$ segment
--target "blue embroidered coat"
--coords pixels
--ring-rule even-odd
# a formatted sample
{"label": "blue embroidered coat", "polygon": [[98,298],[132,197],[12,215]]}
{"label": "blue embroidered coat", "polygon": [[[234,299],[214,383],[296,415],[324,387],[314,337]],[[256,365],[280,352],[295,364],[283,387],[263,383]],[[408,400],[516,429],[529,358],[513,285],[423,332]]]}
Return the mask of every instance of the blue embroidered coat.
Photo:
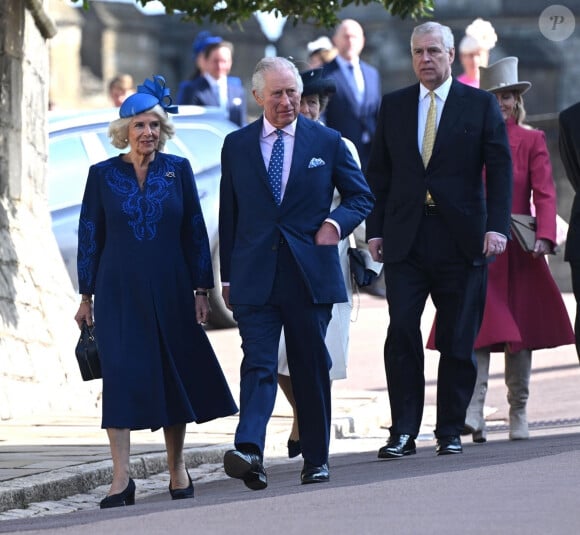
{"label": "blue embroidered coat", "polygon": [[191,166],[186,159],[158,152],[150,165],[143,190],[139,188],[132,164],[125,162],[118,156],[92,166],[89,171],[81,212],[79,228],[78,263],[79,293],[94,294],[94,315],[103,375],[103,428],[152,429],[192,421],[201,422],[235,413],[237,409],[218,362],[203,328],[196,323],[194,289],[214,287],[209,243]]}

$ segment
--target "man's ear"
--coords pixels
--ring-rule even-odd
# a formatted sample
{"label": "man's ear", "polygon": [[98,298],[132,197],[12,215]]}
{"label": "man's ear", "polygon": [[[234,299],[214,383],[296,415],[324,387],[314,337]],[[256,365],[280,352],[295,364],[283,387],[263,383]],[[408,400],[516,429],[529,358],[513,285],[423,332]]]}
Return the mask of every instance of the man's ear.
{"label": "man's ear", "polygon": [[259,106],[263,107],[263,98],[259,95],[255,89],[254,90],[253,88],[252,93],[254,97]]}

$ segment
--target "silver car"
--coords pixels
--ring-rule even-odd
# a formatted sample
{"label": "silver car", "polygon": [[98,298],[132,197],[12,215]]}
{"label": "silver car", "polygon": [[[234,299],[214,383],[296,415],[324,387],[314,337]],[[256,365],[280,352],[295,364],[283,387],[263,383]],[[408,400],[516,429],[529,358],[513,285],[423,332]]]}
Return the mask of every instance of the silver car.
{"label": "silver car", "polygon": [[[118,109],[112,109],[70,113],[49,112],[49,156],[48,199],[53,231],[74,287],[78,289],[76,265],[79,214],[89,166],[108,158],[117,155],[120,151],[111,145],[107,132],[109,123],[118,116]],[[225,118],[221,110],[194,106],[179,106],[179,114],[172,116],[176,129],[176,135],[166,143],[165,152],[185,157],[190,161],[194,174],[208,233],[214,267],[215,287],[210,294],[211,312],[209,324],[215,328],[226,328],[236,325],[230,312],[225,306],[221,297],[219,272],[218,223],[220,167],[221,146],[226,135],[238,127]]]}

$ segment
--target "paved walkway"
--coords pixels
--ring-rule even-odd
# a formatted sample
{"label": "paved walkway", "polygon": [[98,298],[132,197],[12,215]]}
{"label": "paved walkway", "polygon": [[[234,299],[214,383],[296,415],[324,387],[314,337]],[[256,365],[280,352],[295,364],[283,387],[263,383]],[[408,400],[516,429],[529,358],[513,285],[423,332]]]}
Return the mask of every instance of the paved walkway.
{"label": "paved walkway", "polygon": [[[112,468],[106,432],[100,428],[100,415],[67,414],[59,416],[52,415],[3,422],[1,426],[0,453],[0,519],[14,516],[1,513],[25,507],[34,502],[54,501],[78,493],[86,493],[98,486],[111,484]],[[368,432],[371,428],[380,432],[380,414],[385,412],[384,393],[343,391],[334,394],[333,438],[337,440]],[[220,468],[224,452],[232,447],[237,415],[198,425],[190,424],[187,429],[185,454],[187,465],[193,468],[208,464],[210,473],[218,464]],[[146,479],[167,470],[162,432],[138,431],[132,433],[131,462],[132,477],[139,479]],[[280,396],[268,429],[267,449],[265,455],[269,458],[284,458],[286,454],[286,442],[291,423],[291,411],[284,398]]]}
{"label": "paved walkway", "polygon": [[[50,502],[44,508],[48,515],[81,507],[69,505],[77,499],[94,508],[108,488],[113,472],[106,434],[100,427],[100,414],[95,408],[92,412],[82,411],[60,415],[38,415],[33,418],[4,421],[0,423],[0,520],[31,513],[31,503]],[[387,321],[386,306],[382,300],[362,295],[357,320],[351,327],[351,360],[348,379],[336,382],[333,388],[333,434],[330,453],[371,450],[380,447],[388,435],[388,405],[381,352]],[[554,433],[580,433],[580,403],[578,399],[580,369],[573,345],[534,353],[531,396],[528,408],[532,437]],[[232,446],[237,417],[231,417],[199,425],[189,424],[186,439],[186,461],[194,479],[198,480],[208,477],[223,477],[222,462],[223,453]],[[140,493],[167,487],[168,481],[162,432],[132,432],[132,476],[143,481],[139,483]],[[492,358],[487,412],[491,438],[507,439],[507,406],[503,381],[503,358]],[[286,462],[286,443],[291,421],[290,408],[280,394],[269,426],[265,456],[268,462]],[[210,331],[210,336],[233,391],[236,385],[241,353],[236,330]],[[428,351],[425,362],[426,404],[420,441],[431,441],[435,418],[437,359]],[[433,311],[429,304],[424,317],[424,335],[429,331]],[[55,502],[66,496],[74,496],[67,507]],[[574,301],[567,293],[565,300],[570,312]],[[74,498],[80,493],[92,493],[92,499]]]}

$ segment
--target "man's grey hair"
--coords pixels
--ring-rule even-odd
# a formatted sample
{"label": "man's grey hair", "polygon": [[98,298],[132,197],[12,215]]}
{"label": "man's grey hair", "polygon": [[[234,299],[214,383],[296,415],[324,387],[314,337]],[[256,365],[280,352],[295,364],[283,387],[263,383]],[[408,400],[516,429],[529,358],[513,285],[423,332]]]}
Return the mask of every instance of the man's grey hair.
{"label": "man's grey hair", "polygon": [[274,71],[289,70],[294,75],[300,95],[303,91],[303,82],[298,70],[294,64],[286,58],[280,57],[265,57],[259,61],[254,70],[252,78],[252,89],[256,92],[258,96],[263,97],[263,92],[265,85],[264,73],[268,71]]}
{"label": "man's grey hair", "polygon": [[410,45],[413,50],[413,41],[416,36],[435,33],[439,33],[441,35],[442,41],[446,51],[448,51],[454,48],[454,37],[450,28],[437,22],[429,21],[415,27],[411,36]]}

